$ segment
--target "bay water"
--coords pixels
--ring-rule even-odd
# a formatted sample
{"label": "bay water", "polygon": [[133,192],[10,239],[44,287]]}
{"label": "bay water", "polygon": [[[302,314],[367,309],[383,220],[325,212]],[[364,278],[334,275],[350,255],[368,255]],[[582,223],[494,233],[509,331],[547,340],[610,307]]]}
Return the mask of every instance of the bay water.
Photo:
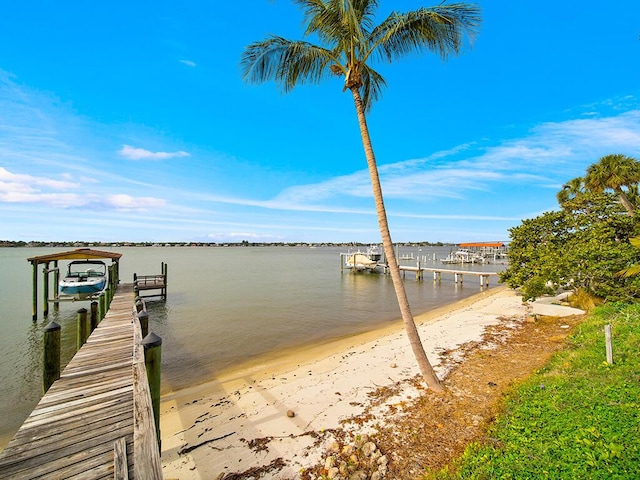
{"label": "bay water", "polygon": [[[340,253],[348,253],[347,247],[251,247],[123,247],[98,249],[120,253],[120,282],[132,283],[134,273],[141,275],[160,274],[162,261],[168,265],[168,297],[166,301],[149,300],[150,329],[163,339],[162,361],[164,393],[212,380],[221,372],[245,362],[282,351],[376,329],[396,321],[400,316],[390,275],[342,271]],[[90,307],[87,302],[61,303],[58,311],[50,310],[48,318],[43,318],[42,299],[39,298],[38,319],[31,321],[32,287],[32,267],[27,258],[65,251],[69,248],[0,248],[0,449],[4,447],[40,399],[42,392],[42,330],[52,319],[62,326],[62,365],[67,364],[75,352],[77,309]],[[454,284],[452,275],[443,274],[441,283],[432,282],[430,273],[419,283],[413,273],[407,273],[405,283],[413,313],[418,314],[478,293],[481,289],[478,277],[467,277],[464,284]],[[415,265],[419,257],[422,266],[443,267],[441,261],[450,251],[449,247],[399,248],[399,256],[414,258],[400,261],[402,265]],[[503,264],[445,265],[452,269],[483,271],[500,271]],[[42,264],[38,269],[39,297],[42,291]],[[496,286],[496,278],[491,278],[491,286]],[[66,262],[60,262],[61,271],[66,267]]]}

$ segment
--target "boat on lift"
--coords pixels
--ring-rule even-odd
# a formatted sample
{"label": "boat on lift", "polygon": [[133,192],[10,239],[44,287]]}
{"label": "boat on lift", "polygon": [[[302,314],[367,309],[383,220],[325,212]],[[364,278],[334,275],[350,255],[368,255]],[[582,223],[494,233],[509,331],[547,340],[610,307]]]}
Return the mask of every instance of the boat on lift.
{"label": "boat on lift", "polygon": [[384,266],[381,262],[382,258],[382,253],[378,245],[370,245],[365,252],[359,250],[356,252],[347,254],[343,254],[345,257],[345,267],[351,269],[358,271],[369,270],[375,270],[379,267]]}
{"label": "boat on lift", "polygon": [[99,293],[103,291],[107,284],[107,268],[105,262],[94,260],[81,260],[70,262],[66,275],[59,282],[59,290],[61,294],[68,295],[80,299],[86,298]]}

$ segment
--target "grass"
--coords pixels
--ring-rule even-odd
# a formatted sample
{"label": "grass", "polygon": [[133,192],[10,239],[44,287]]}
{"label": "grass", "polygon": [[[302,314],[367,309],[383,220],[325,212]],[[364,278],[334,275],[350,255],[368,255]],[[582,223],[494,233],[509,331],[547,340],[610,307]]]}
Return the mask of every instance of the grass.
{"label": "grass", "polygon": [[[508,395],[503,412],[488,433],[484,442],[470,445],[455,464],[443,470],[425,475],[423,479],[436,480],[467,479],[577,479],[640,479],[640,305],[613,304],[597,307],[584,321],[572,336],[567,349],[554,356],[547,366],[537,372]],[[603,327],[607,324],[612,324],[614,362],[610,366],[606,361]]]}

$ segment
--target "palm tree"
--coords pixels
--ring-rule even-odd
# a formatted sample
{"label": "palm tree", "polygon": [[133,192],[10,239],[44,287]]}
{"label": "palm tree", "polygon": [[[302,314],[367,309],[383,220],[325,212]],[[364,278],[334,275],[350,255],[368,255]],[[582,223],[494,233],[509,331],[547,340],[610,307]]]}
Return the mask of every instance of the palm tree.
{"label": "palm tree", "polygon": [[579,197],[584,194],[584,179],[581,177],[577,177],[564,184],[561,190],[557,194],[557,199],[560,206],[564,206],[568,201],[573,200]]}
{"label": "palm tree", "polygon": [[[635,211],[636,207],[629,199],[629,192],[633,195],[640,179],[640,162],[633,158],[622,154],[612,154],[601,157],[598,162],[588,167],[585,179],[585,185],[588,190],[595,192],[601,192],[608,189],[613,190],[626,210],[628,215],[633,215]],[[623,187],[627,188],[626,192]]]}
{"label": "palm tree", "polygon": [[365,115],[380,96],[385,80],[371,65],[374,60],[391,61],[416,51],[434,50],[444,60],[451,54],[459,54],[465,36],[473,37],[480,22],[479,8],[474,5],[459,3],[419,9],[404,13],[393,12],[378,25],[374,23],[378,0],[294,0],[303,11],[306,24],[305,35],[315,35],[321,45],[303,41],[293,41],[273,35],[264,40],[250,44],[242,54],[241,64],[245,81],[256,83],[273,80],[282,85],[284,92],[289,92],[296,85],[307,82],[316,83],[329,76],[339,76],[344,78],[343,91],[349,90],[353,97],[366,159],[370,176],[383,246],[406,332],[424,379],[432,390],[441,391],[442,387],[426,355],[413,318],[392,243],[376,161]]}

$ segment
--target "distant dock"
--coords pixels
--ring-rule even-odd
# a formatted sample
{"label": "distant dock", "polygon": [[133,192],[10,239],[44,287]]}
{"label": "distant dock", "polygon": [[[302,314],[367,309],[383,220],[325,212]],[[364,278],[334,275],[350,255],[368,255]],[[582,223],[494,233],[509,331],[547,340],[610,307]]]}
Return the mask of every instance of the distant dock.
{"label": "distant dock", "polygon": [[479,278],[481,288],[482,287],[489,287],[489,279],[492,277],[499,278],[499,273],[495,272],[464,271],[460,270],[441,268],[403,266],[398,267],[403,273],[408,272],[414,272],[417,280],[422,280],[425,272],[432,273],[434,282],[440,282],[443,273],[449,275],[453,275],[454,283],[456,284],[461,283],[462,285],[464,276],[474,276]]}
{"label": "distant dock", "polygon": [[[399,260],[417,260],[417,266],[399,265],[399,269],[403,274],[403,278],[407,271],[415,274],[416,280],[423,280],[426,273],[432,273],[434,282],[441,282],[443,274],[453,276],[453,280],[455,284],[463,284],[464,277],[477,277],[481,287],[488,287],[492,277],[499,279],[499,272],[490,272],[454,269],[450,268],[426,267],[420,265],[426,257],[415,257],[412,253],[399,256]],[[373,246],[364,251],[359,250],[355,252],[340,253],[341,270],[350,270],[353,272],[360,272],[364,271],[373,272],[388,273],[388,266],[381,250]]]}

